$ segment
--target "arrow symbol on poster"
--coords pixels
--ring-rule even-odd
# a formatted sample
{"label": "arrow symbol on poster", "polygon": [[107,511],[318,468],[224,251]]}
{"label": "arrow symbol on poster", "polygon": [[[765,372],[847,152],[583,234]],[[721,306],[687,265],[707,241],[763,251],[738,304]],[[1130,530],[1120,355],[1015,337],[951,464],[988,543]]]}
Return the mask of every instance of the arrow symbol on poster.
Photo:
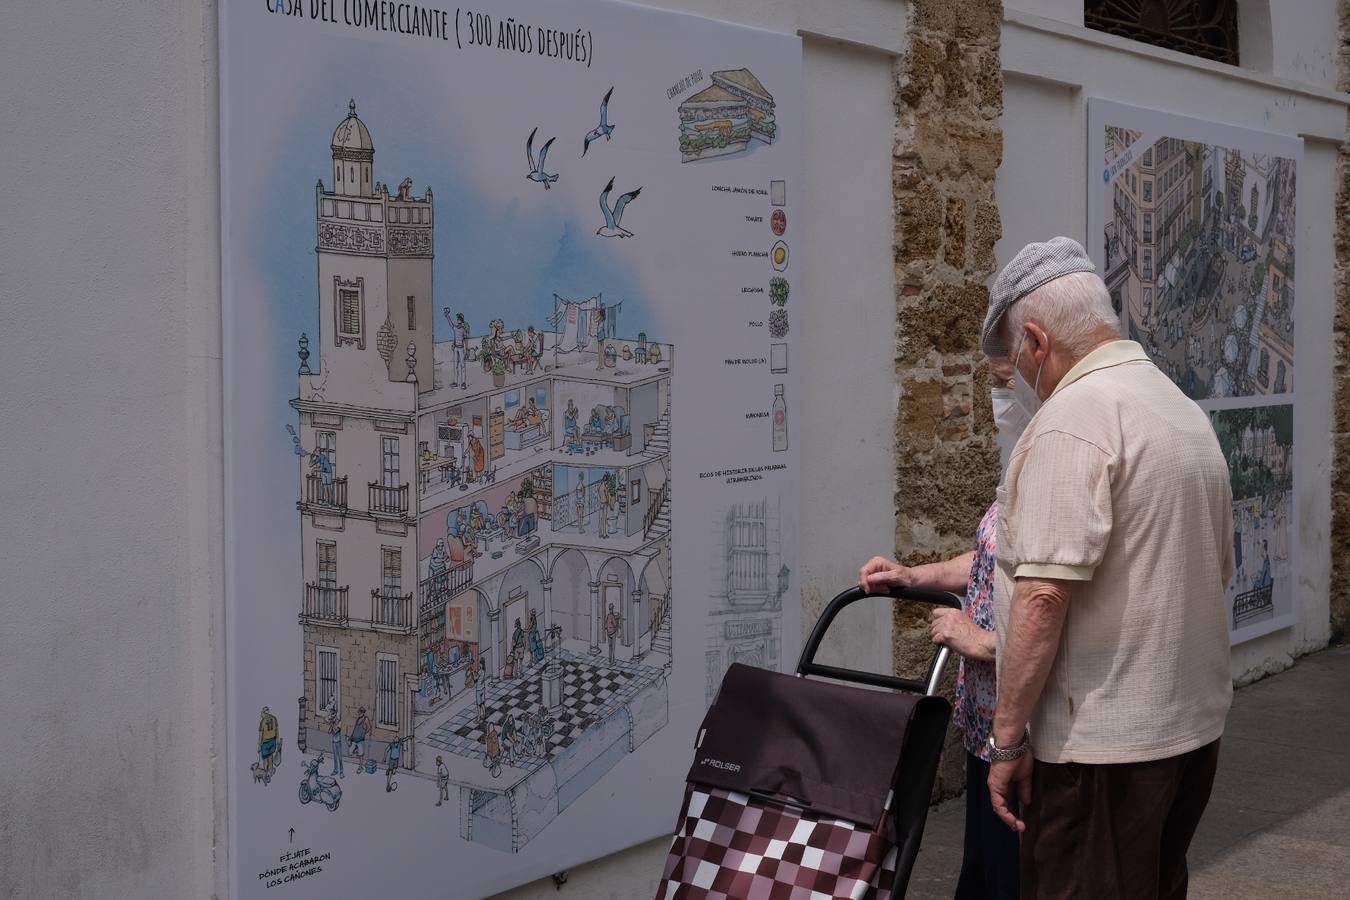
{"label": "arrow symbol on poster", "polygon": [[290,841],[293,845],[295,830],[292,826],[289,830]]}

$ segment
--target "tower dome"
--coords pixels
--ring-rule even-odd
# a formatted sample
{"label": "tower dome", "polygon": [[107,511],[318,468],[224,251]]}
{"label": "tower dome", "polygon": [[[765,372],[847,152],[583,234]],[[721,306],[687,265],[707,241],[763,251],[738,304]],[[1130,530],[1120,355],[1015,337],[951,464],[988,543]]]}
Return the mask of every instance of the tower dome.
{"label": "tower dome", "polygon": [[373,196],[372,175],[374,148],[369,130],[357,115],[355,103],[353,98],[349,103],[349,114],[336,126],[331,143],[335,188],[337,194],[347,196]]}
{"label": "tower dome", "polygon": [[339,123],[333,135],[331,146],[335,154],[341,151],[351,151],[373,153],[373,143],[368,128],[357,115],[354,99],[349,101],[349,115]]}

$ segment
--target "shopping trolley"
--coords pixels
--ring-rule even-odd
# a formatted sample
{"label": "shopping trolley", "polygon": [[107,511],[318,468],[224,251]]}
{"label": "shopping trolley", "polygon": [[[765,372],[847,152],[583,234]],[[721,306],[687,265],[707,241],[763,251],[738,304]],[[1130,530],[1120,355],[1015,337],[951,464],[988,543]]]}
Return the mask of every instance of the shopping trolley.
{"label": "shopping trolley", "polygon": [[658,900],[787,900],[824,897],[857,900],[897,900],[905,894],[923,832],[951,710],[950,702],[936,694],[950,651],[937,648],[924,682],[816,663],[815,653],[834,619],[842,609],[868,597],[888,597],[901,602],[960,608],[959,598],[949,593],[903,588],[882,595],[854,587],[833,598],[806,641],[794,676],[733,663],[702,723],[672,846],[657,894]]}

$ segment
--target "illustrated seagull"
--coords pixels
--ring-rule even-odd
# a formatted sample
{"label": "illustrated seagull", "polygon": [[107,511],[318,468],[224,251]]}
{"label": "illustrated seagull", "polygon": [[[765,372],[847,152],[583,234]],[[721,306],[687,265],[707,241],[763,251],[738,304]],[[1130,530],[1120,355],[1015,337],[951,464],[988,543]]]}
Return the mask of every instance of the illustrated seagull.
{"label": "illustrated seagull", "polygon": [[533,141],[537,131],[537,127],[531,133],[527,141],[527,156],[531,169],[526,179],[544,184],[545,189],[549,189],[552,182],[558,181],[558,174],[548,174],[544,169],[546,156],[549,148],[556,138],[550,138],[541,149],[539,154],[538,163],[535,162],[533,151]]}
{"label": "illustrated seagull", "polygon": [[640,194],[642,187],[619,196],[611,211],[608,201],[608,197],[614,185],[614,180],[612,177],[600,196],[600,203],[605,219],[605,226],[598,229],[595,234],[606,237],[631,237],[634,233],[619,227],[626,205]]}
{"label": "illustrated seagull", "polygon": [[599,125],[585,136],[584,141],[582,157],[584,157],[590,144],[603,136],[607,141],[612,140],[611,136],[614,130],[614,126],[609,124],[607,118],[607,106],[613,91],[612,86],[602,100]]}

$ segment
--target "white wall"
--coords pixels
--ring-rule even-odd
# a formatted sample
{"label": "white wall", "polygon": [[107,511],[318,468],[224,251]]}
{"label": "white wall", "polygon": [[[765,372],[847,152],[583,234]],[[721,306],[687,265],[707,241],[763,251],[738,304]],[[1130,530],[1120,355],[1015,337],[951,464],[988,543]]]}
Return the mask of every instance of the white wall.
{"label": "white wall", "polygon": [[0,896],[19,898],[207,898],[216,884],[213,851],[223,794],[213,762],[212,727],[222,719],[219,667],[220,453],[214,14],[211,5],[72,2],[6,4],[0,38],[1,195],[5,198],[0,237],[0,566],[0,709],[8,722],[0,737]]}
{"label": "white wall", "polygon": [[[1328,91],[1324,81],[1335,76],[1312,62],[1332,53],[1335,34],[1335,0],[1309,0],[1273,32],[1269,55],[1275,75],[1247,73],[1241,80],[1229,77],[1230,69],[1011,11],[1005,26],[1003,60],[1007,76],[1003,122],[1006,154],[996,182],[1004,233],[996,252],[1000,263],[1006,263],[1025,243],[1057,234],[1086,238],[1086,98],[1100,97],[1231,124],[1304,136],[1306,149],[1299,173],[1299,300],[1295,335],[1300,376],[1295,441],[1297,480],[1299,579],[1294,592],[1300,618],[1297,626],[1233,648],[1233,677],[1243,681],[1289,666],[1294,657],[1324,646],[1329,638],[1328,591],[1330,568],[1330,439],[1327,427],[1332,401],[1332,305],[1335,141],[1345,134],[1345,97]],[[1306,84],[1279,77],[1282,72],[1316,79]],[[1009,6],[1055,5],[1044,1]]]}

